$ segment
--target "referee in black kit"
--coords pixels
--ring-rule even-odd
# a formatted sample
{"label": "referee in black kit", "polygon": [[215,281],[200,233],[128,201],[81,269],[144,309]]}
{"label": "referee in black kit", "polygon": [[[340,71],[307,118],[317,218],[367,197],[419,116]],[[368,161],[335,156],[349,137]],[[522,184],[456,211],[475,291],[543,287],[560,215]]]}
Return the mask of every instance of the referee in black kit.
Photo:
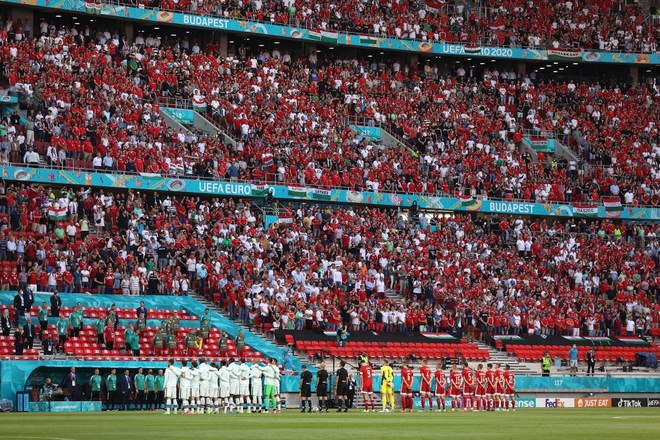
{"label": "referee in black kit", "polygon": [[345,368],[345,361],[340,361],[340,367],[337,371],[336,376],[337,376],[335,388],[335,395],[337,399],[337,412],[342,412],[342,402],[346,402],[345,403],[344,413],[348,411],[348,405],[346,401],[348,392],[348,372]]}
{"label": "referee in black kit", "polygon": [[307,366],[302,364],[302,371],[300,375],[300,392],[301,404],[301,412],[305,413],[305,401],[308,405],[308,412],[312,412],[311,397],[311,384],[313,376],[311,372],[307,370]]}
{"label": "referee in black kit", "polygon": [[328,399],[328,373],[325,368],[325,364],[321,362],[319,369],[317,373],[316,390],[317,397],[318,399],[319,411],[322,411],[325,402],[325,408],[326,413],[329,412]]}

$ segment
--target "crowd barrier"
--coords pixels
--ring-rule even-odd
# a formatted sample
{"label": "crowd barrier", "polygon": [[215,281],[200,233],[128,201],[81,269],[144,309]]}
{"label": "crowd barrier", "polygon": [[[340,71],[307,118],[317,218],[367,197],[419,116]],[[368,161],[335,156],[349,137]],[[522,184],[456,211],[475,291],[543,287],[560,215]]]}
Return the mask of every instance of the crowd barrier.
{"label": "crowd barrier", "polygon": [[[181,12],[99,3],[89,3],[79,0],[75,1],[55,0],[32,0],[30,6],[113,17],[118,17],[124,20],[135,20],[192,27],[210,31],[224,31],[294,39],[305,41],[378,50],[382,49],[438,55],[449,55],[471,57],[595,63],[660,64],[660,54],[652,53],[629,53],[582,50],[536,49],[517,47],[476,46],[472,44],[456,44],[432,41],[409,40],[343,32],[324,31],[246,20],[228,19],[210,16],[203,16]],[[24,0],[4,0],[5,3],[24,4]]]}
{"label": "crowd barrier", "polygon": [[113,174],[76,170],[64,170],[8,166],[1,166],[0,176],[6,180],[13,180],[34,183],[72,185],[151,191],[165,191],[187,195],[195,195],[243,197],[263,197],[269,192],[278,200],[293,202],[320,203],[344,203],[362,205],[375,205],[385,207],[410,207],[415,201],[420,209],[440,211],[457,211],[478,213],[524,215],[559,217],[573,217],[631,219],[642,221],[660,220],[660,208],[652,207],[634,207],[630,206],[614,208],[595,204],[578,204],[538,203],[474,199],[468,196],[462,197],[440,197],[412,194],[403,194],[326,188],[322,189],[303,186],[290,186],[207,180],[179,177],[163,177],[157,174]]}

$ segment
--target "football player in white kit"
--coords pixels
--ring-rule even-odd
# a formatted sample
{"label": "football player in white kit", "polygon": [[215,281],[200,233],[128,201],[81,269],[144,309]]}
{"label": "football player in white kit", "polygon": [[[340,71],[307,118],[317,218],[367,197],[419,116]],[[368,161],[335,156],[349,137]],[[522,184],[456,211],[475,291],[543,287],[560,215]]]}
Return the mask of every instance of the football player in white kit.
{"label": "football player in white kit", "polygon": [[177,399],[177,383],[182,371],[178,368],[174,367],[174,360],[170,359],[168,362],[168,368],[165,370],[163,386],[164,390],[164,396],[166,400],[166,410],[164,414],[170,414],[170,408],[172,408],[174,414],[177,414],[177,408],[178,404]]}
{"label": "football player in white kit", "polygon": [[191,387],[192,371],[187,366],[187,361],[182,359],[181,364],[182,366],[180,370],[181,373],[179,379],[179,397],[182,401],[183,408],[183,414],[189,414],[189,402],[191,394]]}
{"label": "football player in white kit", "polygon": [[230,390],[230,378],[231,374],[228,367],[226,361],[221,361],[219,372],[219,398],[221,399],[224,413],[228,413],[227,412],[229,408]]}
{"label": "football player in white kit", "polygon": [[240,364],[236,362],[234,358],[230,358],[228,366],[230,373],[230,390],[231,402],[230,413],[233,412],[233,408],[236,408],[237,413],[242,413],[242,405],[239,405],[240,397],[239,399],[240,391],[240,381],[241,375]]}
{"label": "football player in white kit", "polygon": [[218,414],[219,412],[218,400],[219,392],[218,380],[219,378],[219,371],[216,364],[212,363],[209,371],[210,375],[210,379],[209,396],[211,400],[212,404],[212,414]]}
{"label": "football player in white kit", "polygon": [[207,413],[210,413],[210,408],[211,402],[209,398],[210,377],[209,366],[206,362],[206,360],[203,356],[199,361],[200,362],[199,366],[200,396],[200,403],[198,409],[198,414],[202,414],[205,408],[207,409]]}
{"label": "football player in white kit", "polygon": [[250,368],[247,364],[244,358],[241,358],[239,368],[240,373],[239,392],[239,407],[242,413],[244,405],[245,404],[247,408],[247,412],[250,413],[252,412],[250,405],[251,405],[250,393],[249,389],[250,383]]}
{"label": "football player in white kit", "polygon": [[261,370],[257,364],[253,363],[251,367],[250,377],[251,377],[250,385],[251,389],[253,411],[261,413],[262,411],[262,406],[263,402],[262,397],[263,391],[262,378],[263,374]]}
{"label": "football player in white kit", "polygon": [[200,396],[199,389],[199,374],[198,365],[197,361],[193,361],[191,365],[191,372],[192,376],[191,381],[191,404],[192,408],[191,412],[193,413],[198,410],[199,406],[199,400]]}

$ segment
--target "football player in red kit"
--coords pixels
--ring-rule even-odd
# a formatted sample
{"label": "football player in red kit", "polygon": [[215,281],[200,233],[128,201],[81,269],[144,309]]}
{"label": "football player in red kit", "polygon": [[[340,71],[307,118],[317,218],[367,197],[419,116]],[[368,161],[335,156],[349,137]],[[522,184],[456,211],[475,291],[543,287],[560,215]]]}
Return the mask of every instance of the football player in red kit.
{"label": "football player in red kit", "polygon": [[[438,411],[446,411],[446,405],[445,401],[446,391],[446,378],[444,373],[442,370],[442,364],[436,364],[435,379],[435,393]],[[442,406],[442,410],[440,409]]]}
{"label": "football player in red kit", "polygon": [[433,373],[431,369],[428,365],[428,361],[424,359],[420,368],[421,383],[420,385],[421,408],[420,412],[425,412],[425,402],[428,398],[429,405],[429,409],[432,413],[433,409],[433,403],[431,393],[431,384],[433,376]]}
{"label": "football player in red kit", "polygon": [[486,410],[491,412],[494,408],[495,391],[496,387],[496,381],[495,372],[491,363],[487,363],[486,380],[486,403],[487,401]]}
{"label": "football player in red kit", "polygon": [[452,367],[451,372],[449,376],[449,395],[451,399],[452,407],[451,411],[454,412],[458,410],[460,406],[461,391],[462,385],[462,377],[461,372],[458,371],[456,363]]}
{"label": "football player in red kit", "polygon": [[362,362],[359,372],[360,374],[359,379],[360,379],[359,383],[360,389],[363,394],[364,398],[364,405],[365,407],[364,412],[369,412],[369,403],[371,403],[371,407],[373,412],[375,412],[375,404],[373,392],[373,369],[368,362]]}
{"label": "football player in red kit", "polygon": [[463,411],[473,411],[472,404],[472,397],[474,393],[475,381],[474,372],[469,366],[467,362],[463,362],[463,369],[461,374],[463,381]]}
{"label": "football player in red kit", "polygon": [[475,406],[477,411],[482,409],[487,410],[486,399],[486,390],[487,384],[486,373],[483,369],[483,364],[479,364],[476,371],[475,376],[476,387],[475,392]]}
{"label": "football player in red kit", "polygon": [[510,366],[506,364],[504,374],[504,389],[503,406],[507,412],[510,409],[515,412],[515,378],[514,374],[510,370]]}
{"label": "football player in red kit", "polygon": [[413,412],[412,405],[413,407],[412,389],[414,377],[412,369],[409,368],[407,363],[404,362],[402,365],[401,376],[402,383],[401,384],[401,390],[402,412],[406,412],[407,409],[409,412]]}
{"label": "football player in red kit", "polygon": [[505,382],[504,373],[501,369],[501,365],[496,363],[495,368],[495,388],[494,392],[495,404],[496,411],[503,410],[504,408],[504,398],[503,398]]}

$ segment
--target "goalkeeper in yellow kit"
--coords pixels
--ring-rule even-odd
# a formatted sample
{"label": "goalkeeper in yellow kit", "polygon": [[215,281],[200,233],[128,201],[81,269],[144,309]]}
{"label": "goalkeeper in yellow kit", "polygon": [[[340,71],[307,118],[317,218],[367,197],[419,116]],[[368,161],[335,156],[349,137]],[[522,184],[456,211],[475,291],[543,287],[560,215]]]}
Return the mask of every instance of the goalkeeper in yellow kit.
{"label": "goalkeeper in yellow kit", "polygon": [[381,412],[385,412],[387,407],[388,399],[390,404],[390,410],[394,410],[395,406],[394,390],[393,387],[394,373],[392,367],[389,366],[389,361],[385,359],[383,362],[384,365],[380,367],[381,377],[381,392],[382,408]]}

